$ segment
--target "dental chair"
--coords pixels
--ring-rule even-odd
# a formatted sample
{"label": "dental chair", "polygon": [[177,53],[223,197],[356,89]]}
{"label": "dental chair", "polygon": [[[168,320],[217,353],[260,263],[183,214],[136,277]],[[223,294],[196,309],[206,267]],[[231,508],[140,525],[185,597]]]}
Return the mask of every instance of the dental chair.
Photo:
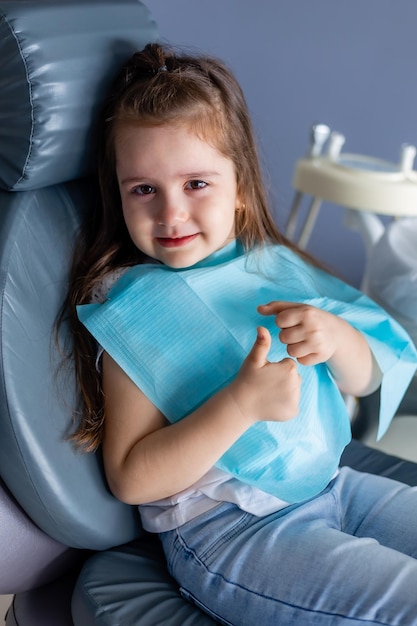
{"label": "dental chair", "polygon": [[[86,455],[76,452],[67,439],[77,398],[72,363],[65,363],[55,339],[55,321],[64,298],[75,235],[94,202],[94,121],[101,101],[117,69],[133,51],[158,38],[157,28],[146,6],[133,0],[0,0],[0,427],[0,594],[15,595],[6,619],[7,626],[87,626],[95,624],[117,625],[112,620],[112,606],[124,605],[127,626],[201,626],[217,623],[181,597],[176,585],[168,574],[158,540],[142,530],[136,508],[119,503],[111,494],[104,479],[100,454]],[[370,449],[354,440],[344,452],[343,463],[362,470],[390,476],[417,486],[417,465]],[[97,589],[86,584],[94,571],[107,572],[108,584]],[[70,336],[63,326],[59,343],[64,345]]]}

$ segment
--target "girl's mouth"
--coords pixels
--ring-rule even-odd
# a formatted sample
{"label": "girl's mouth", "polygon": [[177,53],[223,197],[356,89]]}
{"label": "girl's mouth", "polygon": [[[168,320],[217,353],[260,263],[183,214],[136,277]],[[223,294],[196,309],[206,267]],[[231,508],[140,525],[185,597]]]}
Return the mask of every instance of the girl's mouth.
{"label": "girl's mouth", "polygon": [[166,248],[174,248],[181,247],[185,245],[193,240],[197,237],[198,233],[194,234],[181,237],[157,237],[156,239],[159,245]]}

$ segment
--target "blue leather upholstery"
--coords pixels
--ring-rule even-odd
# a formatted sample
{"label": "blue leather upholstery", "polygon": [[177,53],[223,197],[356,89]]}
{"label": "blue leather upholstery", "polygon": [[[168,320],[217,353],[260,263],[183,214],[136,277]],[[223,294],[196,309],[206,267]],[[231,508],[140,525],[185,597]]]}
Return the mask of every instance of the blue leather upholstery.
{"label": "blue leather upholstery", "polygon": [[2,62],[0,66],[0,139],[2,147],[0,157],[0,187],[12,190],[35,189],[82,177],[94,171],[94,120],[103,95],[122,62],[148,42],[157,38],[157,28],[146,7],[135,0],[93,0],[78,2],[44,0],[40,2],[8,0],[1,0],[0,5],[0,49]]}
{"label": "blue leather upholstery", "polygon": [[98,457],[77,453],[66,439],[70,428],[74,389],[71,369],[60,373],[58,369],[60,355],[53,342],[54,321],[64,297],[65,284],[75,231],[79,224],[80,212],[88,203],[88,188],[81,181],[14,195],[0,192],[0,285],[2,344],[0,402],[0,473],[9,488],[33,520],[52,537],[65,544],[81,548],[100,549],[126,542],[138,535],[137,513],[134,509],[121,504],[110,494],[103,480]]}
{"label": "blue leather upholstery", "polygon": [[101,549],[130,540],[142,533],[136,509],[118,503],[109,492],[103,478],[99,456],[77,454],[65,439],[69,430],[74,400],[72,368],[57,374],[60,355],[53,340],[53,326],[64,294],[75,233],[92,201],[88,176],[94,172],[94,122],[100,102],[120,65],[135,50],[158,38],[157,27],[145,5],[135,0],[91,0],[82,3],[77,0],[0,0],[0,429],[0,593],[17,593],[7,624],[57,626],[72,623],[69,604],[75,575],[66,573],[86,557],[84,552],[73,548]]}
{"label": "blue leather upholstery", "polygon": [[140,532],[136,509],[121,504],[110,494],[103,479],[98,456],[78,454],[66,440],[71,424],[71,413],[74,407],[74,383],[71,369],[57,374],[61,355],[51,339],[56,316],[63,301],[74,236],[83,214],[91,202],[88,183],[80,178],[92,172],[93,118],[115,71],[132,52],[156,37],[156,27],[145,7],[134,0],[124,0],[118,3],[96,0],[85,4],[67,0],[58,3],[18,2],[5,1],[0,5],[3,16],[0,25],[0,57],[8,60],[0,69],[1,100],[0,123],[0,174],[3,186],[16,190],[31,189],[22,193],[0,192],[0,279],[1,325],[0,452],[0,475],[34,522],[52,537],[64,544],[81,548],[101,549],[133,539]]}

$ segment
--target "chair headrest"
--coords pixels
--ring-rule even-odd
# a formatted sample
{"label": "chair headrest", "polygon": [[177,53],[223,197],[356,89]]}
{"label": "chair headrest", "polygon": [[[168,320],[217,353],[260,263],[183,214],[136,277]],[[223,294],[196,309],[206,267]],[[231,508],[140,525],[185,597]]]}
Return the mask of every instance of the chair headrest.
{"label": "chair headrest", "polygon": [[100,103],[116,72],[128,57],[147,42],[157,39],[157,28],[146,7],[136,0],[91,0],[86,3],[73,0],[61,0],[55,3],[50,0],[0,0],[0,168],[0,187],[7,190],[26,190],[39,188],[86,176],[92,173],[94,166],[94,123]]}

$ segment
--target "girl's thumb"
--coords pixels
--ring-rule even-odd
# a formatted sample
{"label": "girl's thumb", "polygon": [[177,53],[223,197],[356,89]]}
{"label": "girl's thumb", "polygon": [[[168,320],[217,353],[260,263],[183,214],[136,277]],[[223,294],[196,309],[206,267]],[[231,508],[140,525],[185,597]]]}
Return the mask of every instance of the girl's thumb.
{"label": "girl's thumb", "polygon": [[264,366],[268,359],[267,358],[271,345],[272,340],[269,331],[265,328],[260,325],[257,329],[257,337],[250,353],[250,358],[256,365],[260,366]]}

